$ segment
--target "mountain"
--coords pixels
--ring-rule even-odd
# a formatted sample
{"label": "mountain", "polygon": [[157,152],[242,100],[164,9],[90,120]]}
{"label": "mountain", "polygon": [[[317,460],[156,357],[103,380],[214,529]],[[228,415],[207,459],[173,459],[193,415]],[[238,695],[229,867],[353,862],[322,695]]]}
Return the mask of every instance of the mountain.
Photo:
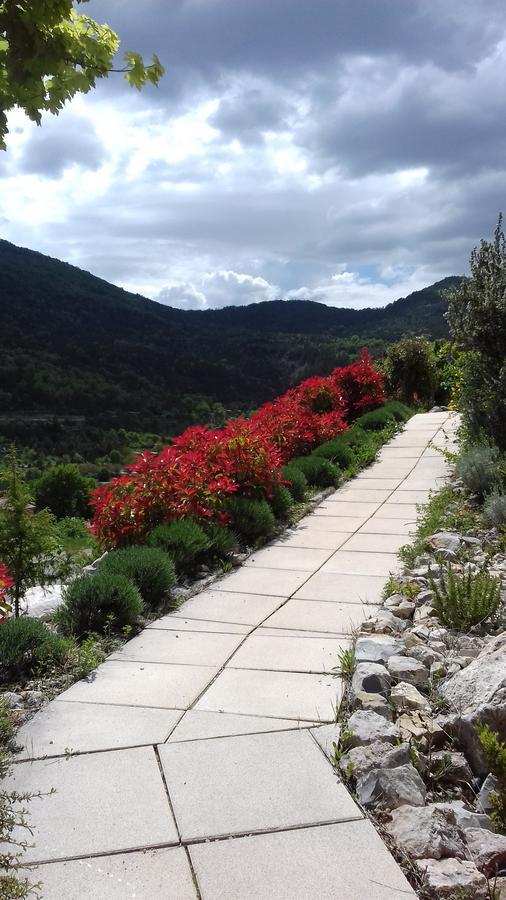
{"label": "mountain", "polygon": [[168,307],[121,289],[78,268],[33,251],[0,240],[0,326],[3,344],[0,359],[0,419],[32,418],[36,415],[85,417],[90,423],[170,434],[189,423],[219,415],[218,403],[230,410],[247,409],[264,402],[310,374],[327,374],[335,365],[349,362],[361,346],[368,346],[373,354],[380,355],[387,343],[409,332],[424,333],[433,338],[446,337],[445,304],[439,292],[459,280],[451,277],[379,309],[340,309],[309,301],[279,301],[207,311],[184,311]]}

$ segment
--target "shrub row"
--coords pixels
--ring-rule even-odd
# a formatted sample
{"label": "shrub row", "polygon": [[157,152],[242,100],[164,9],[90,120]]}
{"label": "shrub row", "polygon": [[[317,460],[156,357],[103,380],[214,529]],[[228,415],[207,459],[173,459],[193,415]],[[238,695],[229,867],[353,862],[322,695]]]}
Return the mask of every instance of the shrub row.
{"label": "shrub row", "polygon": [[[360,359],[350,366],[335,369],[330,376],[310,378],[275,401],[260,408],[251,418],[230,421],[220,430],[197,427],[190,428],[159,454],[142,453],[125,474],[93,492],[94,515],[91,528],[104,546],[115,547],[143,541],[156,526],[170,520],[193,518],[202,523],[211,519],[218,523],[229,522],[229,501],[233,495],[269,501],[282,483],[282,465],[309,452],[317,446],[346,431],[347,424],[384,401],[383,376],[374,367],[366,350]],[[322,465],[310,464],[312,482],[319,485],[330,483],[335,474],[324,459]]]}

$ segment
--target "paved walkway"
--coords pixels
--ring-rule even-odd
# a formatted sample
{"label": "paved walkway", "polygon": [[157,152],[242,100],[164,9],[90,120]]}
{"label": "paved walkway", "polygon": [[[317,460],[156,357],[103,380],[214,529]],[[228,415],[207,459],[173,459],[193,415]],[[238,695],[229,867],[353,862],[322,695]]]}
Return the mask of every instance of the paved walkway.
{"label": "paved walkway", "polygon": [[333,673],[340,649],[348,645],[350,632],[377,606],[388,573],[398,570],[397,549],[408,540],[416,519],[416,505],[447,477],[447,463],[428,443],[444,446],[454,427],[447,413],[418,415],[385,447],[376,463],[331,496],[287,534],[249,558],[247,564],[153,624],[100,667],[92,680],[77,683],[42,710],[20,733],[24,748],[13,779],[18,790],[56,791],[29,804],[35,839],[25,858],[36,865],[34,878],[42,879],[44,900],[196,900],[362,900],[398,900],[416,896],[384,845],[338,778],[325,755],[336,736],[335,717],[343,687]]}

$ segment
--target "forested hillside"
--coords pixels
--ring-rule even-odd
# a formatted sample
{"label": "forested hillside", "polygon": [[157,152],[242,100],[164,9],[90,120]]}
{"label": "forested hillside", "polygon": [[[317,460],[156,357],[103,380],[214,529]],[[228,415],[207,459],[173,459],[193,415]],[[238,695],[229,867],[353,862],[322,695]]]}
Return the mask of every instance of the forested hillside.
{"label": "forested hillside", "polygon": [[[407,332],[425,333],[433,338],[446,336],[445,305],[438,292],[455,280],[451,278],[388,305],[383,309],[343,310],[308,301],[281,301],[201,312],[180,311],[124,291],[76,267],[0,240],[0,322],[3,350],[0,362],[0,435],[23,438],[24,429],[48,435],[47,421],[34,426],[33,415],[86,417],[87,429],[124,428],[170,435],[192,421],[220,420],[224,407],[229,411],[247,410],[273,397],[311,374],[327,374],[335,365],[350,362],[360,347],[367,345],[374,355],[380,355],[386,344]],[[53,422],[54,441],[66,443],[60,422]]]}

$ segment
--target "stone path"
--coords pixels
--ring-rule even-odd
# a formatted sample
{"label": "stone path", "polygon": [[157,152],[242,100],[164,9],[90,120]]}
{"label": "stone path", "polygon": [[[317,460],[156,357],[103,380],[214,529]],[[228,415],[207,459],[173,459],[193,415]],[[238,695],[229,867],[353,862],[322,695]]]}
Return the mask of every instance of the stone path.
{"label": "stone path", "polygon": [[335,718],[343,687],[332,672],[353,628],[377,607],[388,574],[399,569],[397,551],[410,537],[416,518],[416,505],[447,477],[448,467],[440,453],[428,445],[446,446],[455,426],[447,413],[417,415],[382,451],[377,462],[331,496],[287,534],[249,558],[246,565],[154,623],[101,666],[92,680],[76,683],[22,728],[19,737],[24,747],[11,779],[19,791],[56,791],[29,804],[35,839],[25,858],[34,865],[33,878],[42,880],[44,900],[159,900],[267,900],[398,900],[416,896],[388,851],[336,775],[327,758],[337,734]]}

